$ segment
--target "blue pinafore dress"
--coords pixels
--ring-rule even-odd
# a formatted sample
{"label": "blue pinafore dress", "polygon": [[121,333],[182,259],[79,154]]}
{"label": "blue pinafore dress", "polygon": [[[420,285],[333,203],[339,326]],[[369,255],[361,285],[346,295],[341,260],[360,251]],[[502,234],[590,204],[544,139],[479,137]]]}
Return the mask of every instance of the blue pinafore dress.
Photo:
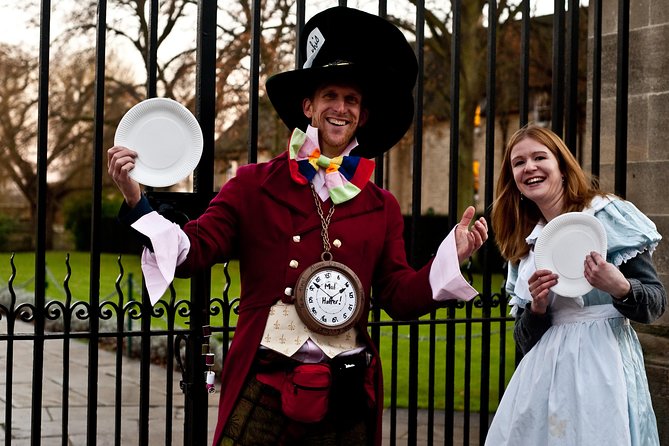
{"label": "blue pinafore dress", "polygon": [[[657,425],[651,402],[641,346],[635,332],[627,319],[614,308],[611,296],[596,288],[577,298],[559,296],[551,291],[552,325],[535,346],[524,356],[510,381],[491,424],[485,444],[489,446],[509,445],[574,446],[591,445],[650,446],[659,445]],[[654,224],[631,203],[611,196],[595,198],[585,212],[594,215],[602,222],[607,233],[607,261],[617,266],[646,250],[653,251],[661,238]],[[510,266],[506,288],[511,295],[512,315],[531,301],[527,281],[535,270],[533,250],[515,266]],[[545,225],[539,224],[526,240],[533,245]]]}

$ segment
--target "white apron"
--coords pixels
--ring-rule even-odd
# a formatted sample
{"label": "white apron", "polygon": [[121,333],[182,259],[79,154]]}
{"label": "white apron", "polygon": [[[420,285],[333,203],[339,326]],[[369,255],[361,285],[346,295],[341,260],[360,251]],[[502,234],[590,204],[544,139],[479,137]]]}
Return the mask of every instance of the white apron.
{"label": "white apron", "polygon": [[[485,444],[489,446],[507,445],[558,446],[605,445],[609,446],[658,445],[657,430],[651,405],[639,343],[627,320],[610,304],[581,307],[572,299],[557,297],[552,307],[553,324],[540,340],[521,361],[508,386],[492,423]],[[632,432],[629,426],[639,426],[640,432]]]}

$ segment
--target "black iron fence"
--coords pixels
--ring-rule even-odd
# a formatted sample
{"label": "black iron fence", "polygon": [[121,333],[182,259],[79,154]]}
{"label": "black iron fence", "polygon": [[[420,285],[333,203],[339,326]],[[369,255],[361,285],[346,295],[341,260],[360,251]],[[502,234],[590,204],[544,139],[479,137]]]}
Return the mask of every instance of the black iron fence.
{"label": "black iron fence", "polygon": [[[4,357],[0,403],[5,445],[10,445],[22,437],[26,444],[39,445],[47,435],[69,444],[73,423],[85,423],[85,444],[173,444],[203,445],[211,442],[211,413],[216,411],[217,400],[207,393],[205,371],[220,369],[233,333],[238,297],[229,293],[235,277],[227,266],[220,273],[204,272],[193,278],[183,296],[172,285],[168,296],[152,307],[138,277],[127,271],[127,258],[118,255],[116,278],[102,277],[101,221],[105,151],[103,140],[106,37],[107,0],[98,1],[95,47],[97,51],[93,146],[91,241],[88,296],[73,296],[70,289],[71,267],[69,256],[63,260],[67,274],[57,279],[65,299],[51,299],[46,239],[47,178],[50,38],[49,34],[51,1],[41,2],[40,79],[38,109],[36,225],[33,287],[18,285],[14,256],[5,259],[13,268],[0,302],[0,357]],[[476,268],[466,269],[481,294],[471,303],[449,303],[443,309],[417,321],[392,321],[374,309],[369,329],[385,360],[388,444],[482,444],[488,426],[516,360],[507,305],[493,243],[487,243],[479,255]],[[492,202],[499,112],[498,46],[518,46],[515,106],[503,110],[516,127],[525,124],[535,111],[536,87],[531,87],[532,57],[533,27],[549,25],[553,68],[549,84],[550,125],[574,148],[580,147],[586,111],[579,97],[579,69],[584,70],[583,20],[592,21],[591,58],[592,172],[598,175],[601,72],[601,0],[593,0],[586,15],[577,1],[555,3],[556,12],[541,24],[530,19],[531,1],[518,4],[517,41],[500,41],[497,26],[482,27],[487,54],[484,96],[477,98],[484,104],[485,164],[482,211],[486,216]],[[193,193],[149,191],[150,199],[193,217],[204,208],[214,192],[217,9],[225,6],[214,1],[198,0],[197,62],[194,110],[204,134],[204,152],[194,176]],[[461,23],[465,1],[453,0],[451,13],[444,19],[452,33],[448,66],[450,137],[449,227],[454,226],[458,208],[458,159],[463,118],[470,111],[459,108],[463,94],[459,73],[465,68],[462,51]],[[416,91],[416,114],[413,130],[413,188],[407,238],[411,258],[420,257],[414,249],[424,235],[419,230],[425,97],[429,79],[419,75]],[[258,158],[259,56],[259,38],[251,36],[248,163]],[[147,97],[157,96],[156,51],[160,1],[149,1]],[[617,166],[625,166],[626,68],[619,73]],[[426,72],[426,10],[423,2],[416,2],[414,35],[421,72]],[[628,2],[620,1],[619,67],[626,67],[628,39]],[[72,347],[85,340],[87,382],[73,382]],[[129,355],[135,358],[139,393],[131,410],[124,405]],[[51,414],[45,411],[47,376],[61,385],[55,426]],[[18,353],[32,355],[28,393],[18,392],[26,371],[16,367]],[[164,387],[159,402],[155,402],[153,362],[162,362]],[[305,0],[297,0],[292,8],[298,32],[305,19]],[[86,388],[84,402],[77,402],[76,415],[71,405],[72,387]],[[260,0],[253,1],[253,30],[260,30]],[[497,2],[480,2],[488,17],[499,14]],[[101,296],[101,280],[114,280],[114,293]],[[112,390],[100,391],[102,371],[113,378]],[[17,430],[17,417],[30,417],[29,432]],[[619,169],[615,191],[624,195],[624,169]],[[398,432],[399,408],[406,413],[406,433]],[[100,353],[113,351],[114,365],[101,364]],[[374,180],[383,185],[387,173],[380,162]],[[56,351],[63,361],[55,368],[46,353]],[[114,410],[102,416],[99,410],[102,398]],[[148,427],[158,417],[163,428],[158,435]],[[383,0],[373,7],[382,15],[387,15],[387,4]],[[126,422],[126,410],[135,411],[133,426]],[[29,413],[15,409],[29,398]],[[124,434],[127,429],[137,433],[131,443]]]}

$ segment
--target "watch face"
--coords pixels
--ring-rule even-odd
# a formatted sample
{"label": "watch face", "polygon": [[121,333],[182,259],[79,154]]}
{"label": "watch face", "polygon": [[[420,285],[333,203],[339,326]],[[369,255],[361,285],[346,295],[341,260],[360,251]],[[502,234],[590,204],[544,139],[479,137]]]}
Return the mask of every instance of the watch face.
{"label": "watch face", "polygon": [[314,319],[320,323],[329,326],[337,326],[346,323],[355,313],[357,306],[357,292],[352,284],[352,280],[344,272],[329,268],[320,270],[313,274],[306,283],[305,298],[305,305]]}
{"label": "watch face", "polygon": [[355,325],[362,313],[364,295],[360,281],[353,271],[341,263],[330,261],[323,261],[311,266],[304,271],[298,280],[296,287],[296,298],[295,302],[298,315],[307,326],[312,330],[322,334],[335,335],[342,333]]}

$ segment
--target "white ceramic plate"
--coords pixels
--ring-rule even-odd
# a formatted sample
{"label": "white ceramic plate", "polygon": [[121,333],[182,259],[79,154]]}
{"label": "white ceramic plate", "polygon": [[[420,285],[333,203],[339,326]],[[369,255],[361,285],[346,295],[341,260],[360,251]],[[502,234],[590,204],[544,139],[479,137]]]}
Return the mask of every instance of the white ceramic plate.
{"label": "white ceramic plate", "polygon": [[587,254],[593,251],[597,252],[606,258],[607,242],[605,229],[599,220],[594,216],[578,212],[573,212],[560,215],[552,220],[545,226],[535,244],[535,261],[537,269],[547,269],[559,275],[558,282],[551,290],[561,296],[572,297],[578,297],[588,292],[593,288],[584,277],[584,262]]}
{"label": "white ceramic plate", "polygon": [[203,138],[201,129],[196,119],[188,109],[176,101],[166,98],[151,98],[136,104],[123,116],[116,130],[114,144],[128,147],[138,153],[134,167],[129,176],[141,184],[154,187],[166,187],[177,183],[189,175],[196,167],[201,157],[203,146]]}

